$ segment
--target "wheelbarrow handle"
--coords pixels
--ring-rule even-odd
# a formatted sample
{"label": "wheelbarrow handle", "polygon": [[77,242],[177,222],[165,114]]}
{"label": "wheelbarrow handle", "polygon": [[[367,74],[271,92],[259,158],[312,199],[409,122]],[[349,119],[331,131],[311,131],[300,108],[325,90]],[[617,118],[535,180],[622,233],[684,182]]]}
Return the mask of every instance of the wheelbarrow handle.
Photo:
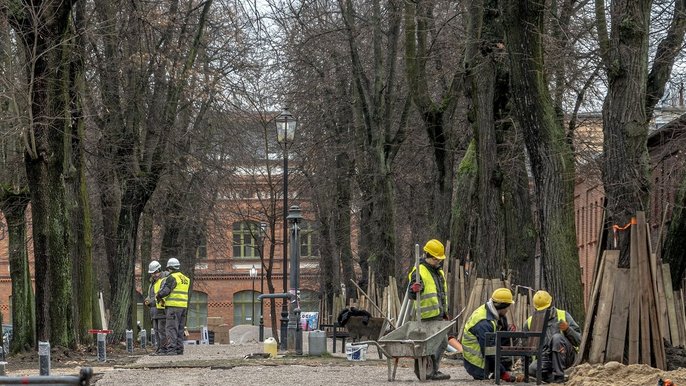
{"label": "wheelbarrow handle", "polygon": [[453,318],[449,321],[456,321],[464,312],[466,308],[467,307],[463,307],[461,311]]}
{"label": "wheelbarrow handle", "polygon": [[376,341],[370,340],[369,341],[365,341],[349,343],[353,346],[358,346],[368,344],[372,344],[376,346],[388,359],[392,356]]}

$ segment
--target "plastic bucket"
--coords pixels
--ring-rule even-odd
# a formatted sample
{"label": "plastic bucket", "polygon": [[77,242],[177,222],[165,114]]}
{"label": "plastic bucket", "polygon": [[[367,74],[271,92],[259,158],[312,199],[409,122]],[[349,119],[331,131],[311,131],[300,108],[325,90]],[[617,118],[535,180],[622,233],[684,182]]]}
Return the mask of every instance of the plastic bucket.
{"label": "plastic bucket", "polygon": [[368,345],[366,344],[353,346],[351,343],[346,343],[346,354],[347,360],[352,361],[366,361],[366,356]]}

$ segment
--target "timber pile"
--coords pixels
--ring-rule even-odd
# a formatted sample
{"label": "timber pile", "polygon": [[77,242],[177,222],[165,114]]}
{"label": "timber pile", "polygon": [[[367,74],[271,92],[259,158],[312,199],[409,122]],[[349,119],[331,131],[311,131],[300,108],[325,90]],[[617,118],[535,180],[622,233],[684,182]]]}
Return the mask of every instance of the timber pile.
{"label": "timber pile", "polygon": [[[670,276],[663,273],[670,268],[659,264],[656,255],[651,252],[649,234],[644,212],[638,212],[636,217],[630,222],[630,268],[618,268],[619,250],[605,250],[600,259],[593,282],[592,292],[588,302],[586,317],[577,362],[602,363],[616,361],[626,364],[643,364],[662,369],[667,369],[663,337],[674,342],[683,343],[684,332],[683,315],[683,297],[681,292],[672,292]],[[681,322],[678,321],[677,314],[682,315]]]}

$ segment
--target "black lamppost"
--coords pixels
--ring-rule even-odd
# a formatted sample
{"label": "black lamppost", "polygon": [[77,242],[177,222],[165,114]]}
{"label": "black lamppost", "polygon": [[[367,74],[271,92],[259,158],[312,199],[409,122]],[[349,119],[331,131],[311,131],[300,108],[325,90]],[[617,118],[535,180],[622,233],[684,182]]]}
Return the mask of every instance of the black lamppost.
{"label": "black lamppost", "polygon": [[[260,277],[261,281],[260,290],[261,294],[264,294],[264,238],[266,234],[267,223],[261,222],[260,224],[259,237],[258,244],[259,242],[260,264]],[[264,342],[264,334],[263,301],[264,300],[260,299],[260,306],[259,337],[259,342]]]}
{"label": "black lamppost", "polygon": [[249,273],[252,280],[252,302],[251,325],[255,325],[254,321],[255,311],[255,294],[254,296],[255,288],[255,279],[257,276],[257,271],[254,265],[250,269]]}
{"label": "black lamppost", "polygon": [[295,296],[291,300],[288,328],[288,349],[294,348],[297,355],[302,355],[302,334],[300,322],[300,317],[301,311],[298,298],[299,286],[300,251],[299,230],[299,224],[302,218],[300,207],[295,205],[290,208],[287,218],[292,223],[291,238],[291,252],[290,259],[291,267],[290,274],[291,288],[290,292]]}
{"label": "black lamppost", "polygon": [[[277,140],[283,147],[283,229],[283,293],[287,293],[288,287],[287,281],[288,275],[288,225],[287,221],[288,209],[288,150],[293,141],[295,130],[297,125],[297,121],[285,107],[280,115],[275,118],[277,129]],[[281,329],[280,348],[283,352],[287,350],[288,318],[288,307],[286,299],[283,300],[281,312]]]}

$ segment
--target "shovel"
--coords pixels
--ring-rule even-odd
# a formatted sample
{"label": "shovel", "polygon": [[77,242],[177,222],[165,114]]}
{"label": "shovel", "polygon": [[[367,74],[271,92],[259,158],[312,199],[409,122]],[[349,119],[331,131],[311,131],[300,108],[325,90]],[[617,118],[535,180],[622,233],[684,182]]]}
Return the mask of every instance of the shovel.
{"label": "shovel", "polygon": [[[415,244],[415,283],[421,283],[421,278],[419,269],[420,253],[420,248],[419,244]],[[417,331],[421,331],[421,318],[420,295],[421,291],[416,293],[415,303],[417,326]]]}

